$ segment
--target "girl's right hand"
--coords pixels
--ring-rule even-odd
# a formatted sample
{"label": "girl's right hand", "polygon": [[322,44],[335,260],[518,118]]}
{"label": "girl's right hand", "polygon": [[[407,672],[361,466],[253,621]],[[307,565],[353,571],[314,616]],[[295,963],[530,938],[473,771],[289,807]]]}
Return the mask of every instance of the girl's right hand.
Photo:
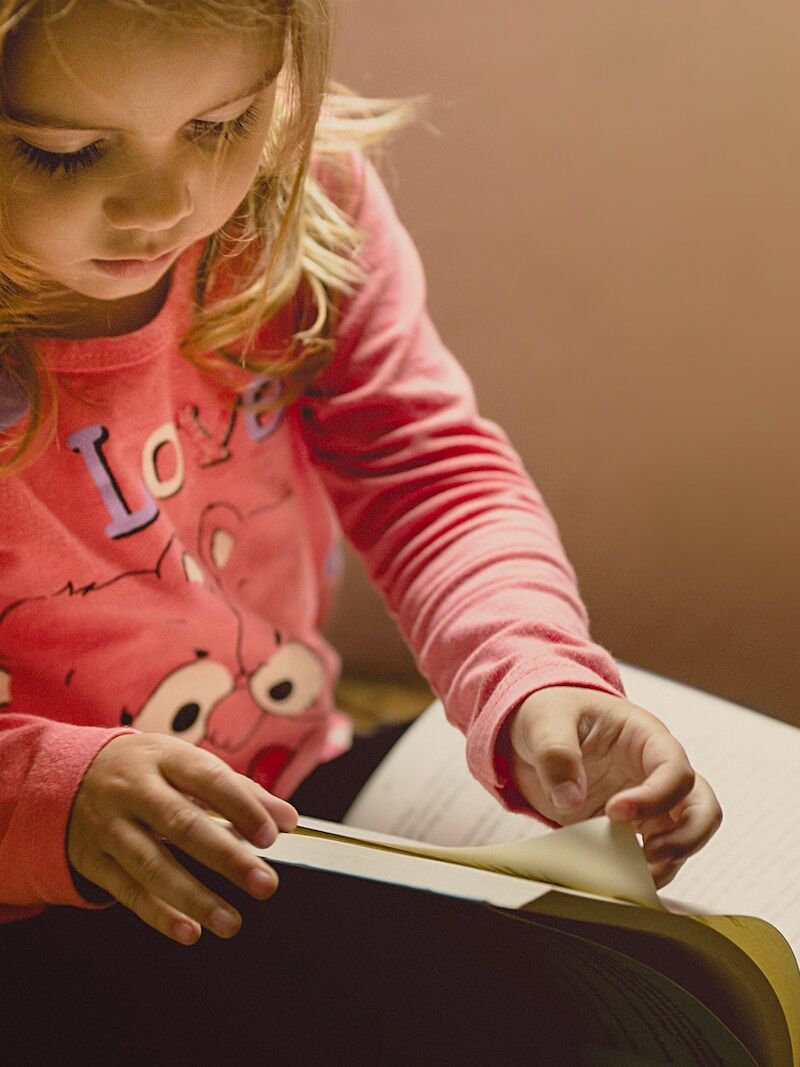
{"label": "girl's right hand", "polygon": [[70,863],[80,875],[105,890],[151,927],[181,944],[195,944],[203,926],[223,938],[232,937],[242,925],[239,913],[196,879],[174,857],[163,842],[170,843],[260,900],[270,897],[277,887],[277,875],[227,828],[209,817],[204,807],[225,817],[242,837],[261,849],[270,845],[280,831],[293,831],[298,819],[294,808],[231,768],[215,755],[178,739],[154,733],[122,734],[106,744],[92,761],[75,797],[69,825],[67,848]]}

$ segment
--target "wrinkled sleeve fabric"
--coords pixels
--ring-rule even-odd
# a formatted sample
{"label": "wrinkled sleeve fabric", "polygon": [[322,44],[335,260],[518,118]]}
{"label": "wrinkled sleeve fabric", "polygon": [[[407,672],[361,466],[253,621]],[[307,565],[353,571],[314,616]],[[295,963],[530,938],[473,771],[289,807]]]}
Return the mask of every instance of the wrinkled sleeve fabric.
{"label": "wrinkled sleeve fabric", "polygon": [[[360,257],[367,279],[343,305],[336,329],[336,355],[317,381],[305,411],[304,435],[347,535],[360,554],[451,720],[466,733],[468,766],[475,777],[509,807],[526,810],[511,781],[501,742],[503,723],[529,694],[552,685],[575,685],[621,696],[622,684],[612,657],[589,638],[586,612],[552,518],[502,430],[478,414],[469,380],[437,334],[427,314],[424,276],[417,253],[372,165],[358,162],[356,222],[366,238]],[[503,374],[502,352],[487,353]],[[485,313],[499,314],[496,304]]]}
{"label": "wrinkled sleeve fabric", "polygon": [[66,837],[73,799],[90,763],[105,744],[120,734],[136,732],[129,729],[105,729],[61,723],[34,716],[0,712],[0,907],[0,923],[33,915],[45,904],[62,904],[86,907],[95,906],[79,894],[73,881],[66,852]]}

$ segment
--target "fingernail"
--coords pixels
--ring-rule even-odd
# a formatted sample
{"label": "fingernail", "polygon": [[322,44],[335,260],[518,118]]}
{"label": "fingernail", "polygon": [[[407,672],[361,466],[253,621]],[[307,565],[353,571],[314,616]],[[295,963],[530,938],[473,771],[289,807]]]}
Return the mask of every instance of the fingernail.
{"label": "fingernail", "polygon": [[252,842],[258,848],[266,848],[273,844],[276,838],[276,832],[274,827],[269,823],[265,823],[253,837]]}
{"label": "fingernail", "polygon": [[279,828],[284,832],[292,832],[297,827],[299,816],[298,812],[292,807],[278,819]]}
{"label": "fingernail", "polygon": [[248,891],[255,897],[260,898],[270,895],[274,890],[276,886],[276,878],[264,869],[253,868],[248,874],[245,881],[245,885]]}
{"label": "fingernail", "polygon": [[217,935],[223,937],[231,937],[237,932],[240,926],[240,919],[233,913],[219,907],[210,914],[208,927]]}
{"label": "fingernail", "polygon": [[174,929],[174,935],[177,941],[185,945],[191,945],[197,940],[197,929],[187,922],[179,922]]}
{"label": "fingernail", "polygon": [[582,799],[581,791],[576,783],[572,782],[567,782],[559,785],[554,788],[551,793],[551,800],[556,808],[562,810],[569,810],[578,806]]}

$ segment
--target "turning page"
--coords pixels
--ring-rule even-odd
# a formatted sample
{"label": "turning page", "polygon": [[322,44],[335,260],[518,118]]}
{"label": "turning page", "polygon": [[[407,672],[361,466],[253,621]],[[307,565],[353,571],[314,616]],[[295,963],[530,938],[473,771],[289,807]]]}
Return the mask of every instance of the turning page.
{"label": "turning page", "polygon": [[800,820],[797,816],[800,775],[800,729],[713,696],[632,667],[620,668],[629,699],[657,715],[683,744],[695,769],[711,783],[721,803],[725,820],[714,838],[686,864],[661,896],[699,910],[731,915],[755,915],[768,921],[784,935],[800,961]]}
{"label": "turning page", "polygon": [[[696,911],[759,916],[774,925],[789,942],[800,960],[800,820],[796,819],[798,768],[800,764],[800,730],[713,696],[624,664],[620,668],[629,699],[660,717],[685,747],[694,766],[713,784],[724,810],[724,824],[709,844],[687,863],[666,890],[667,902]],[[447,722],[438,701],[409,728],[361,791],[343,820],[347,824],[429,843],[454,846],[509,842],[536,835],[549,835],[553,832],[535,819],[505,811],[466,771],[463,736]]]}

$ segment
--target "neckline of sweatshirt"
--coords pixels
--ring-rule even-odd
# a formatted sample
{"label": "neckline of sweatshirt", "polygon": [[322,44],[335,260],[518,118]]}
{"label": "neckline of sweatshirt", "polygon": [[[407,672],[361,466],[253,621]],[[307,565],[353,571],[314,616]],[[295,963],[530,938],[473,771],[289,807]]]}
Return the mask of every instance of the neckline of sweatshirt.
{"label": "neckline of sweatshirt", "polygon": [[177,340],[185,334],[189,326],[192,302],[192,291],[203,244],[199,242],[184,251],[174,266],[169,289],[165,300],[157,314],[139,329],[118,336],[102,336],[80,339],[44,338],[37,341],[37,348],[45,364],[52,373],[86,373],[101,372],[133,366],[156,358],[173,349]]}

